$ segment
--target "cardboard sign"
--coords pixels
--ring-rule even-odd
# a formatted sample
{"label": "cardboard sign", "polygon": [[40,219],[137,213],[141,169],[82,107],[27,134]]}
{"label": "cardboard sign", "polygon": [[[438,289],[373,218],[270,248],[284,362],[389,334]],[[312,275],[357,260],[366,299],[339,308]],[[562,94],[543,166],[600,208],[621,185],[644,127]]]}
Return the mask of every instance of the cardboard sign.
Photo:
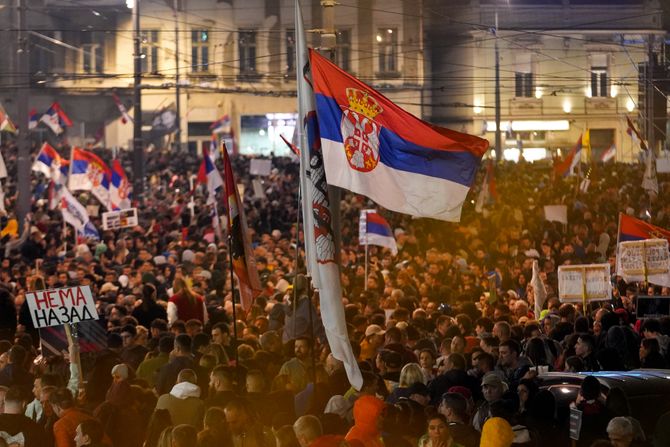
{"label": "cardboard sign", "polygon": [[138,217],[136,207],[123,210],[106,212],[102,214],[103,230],[114,230],[129,227],[133,227],[138,225]]}
{"label": "cardboard sign", "polygon": [[549,221],[556,221],[564,224],[568,224],[567,209],[567,205],[548,205],[544,207],[545,219]]}
{"label": "cardboard sign", "polygon": [[269,176],[272,168],[272,161],[268,159],[252,159],[250,162],[250,174],[253,176]]}
{"label": "cardboard sign", "polygon": [[53,289],[30,292],[26,292],[26,298],[33,323],[36,328],[41,328],[66,324],[76,323],[89,320],[95,320],[99,318],[91,291],[90,286],[78,286],[69,288]]}
{"label": "cardboard sign", "polygon": [[645,281],[655,284],[668,286],[670,283],[670,254],[668,251],[668,241],[665,239],[649,239],[641,241],[637,241],[621,242],[618,247],[617,266],[617,275],[622,276],[626,282]]}
{"label": "cardboard sign", "polygon": [[252,181],[252,185],[254,193],[254,198],[259,199],[265,199],[266,197],[265,190],[264,192],[262,181],[258,179],[253,179]]}
{"label": "cardboard sign", "polygon": [[582,411],[575,408],[570,408],[569,425],[570,439],[574,440],[579,441],[582,424]]}
{"label": "cardboard sign", "polygon": [[559,294],[559,298],[562,303],[571,302],[582,303],[584,300],[589,301],[597,301],[610,300],[612,288],[610,274],[610,264],[591,264],[589,265],[575,265],[559,266],[558,272]]}
{"label": "cardboard sign", "polygon": [[670,316],[670,297],[666,296],[638,296],[636,303],[636,315],[638,319],[651,318],[658,318]]}

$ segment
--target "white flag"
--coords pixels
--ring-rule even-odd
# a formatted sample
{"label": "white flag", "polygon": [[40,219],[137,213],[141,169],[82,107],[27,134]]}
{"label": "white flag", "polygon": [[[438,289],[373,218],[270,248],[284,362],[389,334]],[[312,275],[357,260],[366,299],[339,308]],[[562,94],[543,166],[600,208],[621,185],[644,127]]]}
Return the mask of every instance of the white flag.
{"label": "white flag", "polygon": [[0,179],[8,177],[7,176],[7,172],[5,163],[1,151],[0,154]]}
{"label": "white flag", "polygon": [[[317,126],[314,95],[311,85],[305,77],[311,77],[300,4],[297,0],[295,6],[295,16],[297,47],[297,77],[299,112],[298,127],[305,126],[302,130],[301,182],[304,217],[306,253],[310,253],[313,258],[308,263],[315,287],[319,289],[321,315],[327,338],[333,356],[344,363],[346,373],[350,383],[355,389],[360,390],[363,384],[363,379],[349,340],[343,306],[340,275],[331,224],[331,218],[323,158],[320,142],[316,132],[304,132],[311,126]],[[312,137],[312,141],[308,141],[308,135]]]}
{"label": "white flag", "polygon": [[532,271],[531,286],[533,287],[534,295],[534,315],[536,320],[539,320],[542,309],[547,297],[547,292],[545,286],[540,277],[539,270],[539,264],[537,260],[534,260],[532,266]]}

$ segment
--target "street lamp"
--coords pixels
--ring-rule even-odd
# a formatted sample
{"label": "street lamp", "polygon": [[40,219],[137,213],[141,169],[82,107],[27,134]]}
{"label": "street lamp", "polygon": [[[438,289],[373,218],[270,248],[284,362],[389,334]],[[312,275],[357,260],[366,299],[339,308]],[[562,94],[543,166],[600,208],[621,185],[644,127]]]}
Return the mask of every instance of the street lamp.
{"label": "street lamp", "polygon": [[134,51],[133,55],[134,59],[134,120],[133,135],[133,193],[135,200],[141,203],[143,191],[143,169],[144,159],[142,135],[141,85],[142,73],[141,37],[140,20],[140,0],[126,0],[126,5],[130,8],[132,8]]}

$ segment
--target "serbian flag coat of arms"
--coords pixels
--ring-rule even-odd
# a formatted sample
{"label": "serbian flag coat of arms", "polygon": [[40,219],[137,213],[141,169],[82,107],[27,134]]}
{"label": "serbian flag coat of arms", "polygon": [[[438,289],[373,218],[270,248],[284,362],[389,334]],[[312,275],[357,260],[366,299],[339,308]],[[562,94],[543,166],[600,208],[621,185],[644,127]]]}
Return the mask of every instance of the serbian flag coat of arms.
{"label": "serbian flag coat of arms", "polygon": [[72,163],[71,174],[69,178],[69,188],[71,191],[82,190],[90,190],[95,197],[108,209],[110,209],[110,182],[112,174],[111,170],[101,159],[91,152],[77,148],[73,148],[72,153]]}
{"label": "serbian flag coat of arms", "polygon": [[419,217],[426,217],[455,222],[460,220],[462,205],[473,182],[483,156],[489,145],[487,140],[430,124],[410,114],[370,87],[347,73],[313,50],[309,50],[320,136],[327,179],[328,183],[367,196],[387,209]]}

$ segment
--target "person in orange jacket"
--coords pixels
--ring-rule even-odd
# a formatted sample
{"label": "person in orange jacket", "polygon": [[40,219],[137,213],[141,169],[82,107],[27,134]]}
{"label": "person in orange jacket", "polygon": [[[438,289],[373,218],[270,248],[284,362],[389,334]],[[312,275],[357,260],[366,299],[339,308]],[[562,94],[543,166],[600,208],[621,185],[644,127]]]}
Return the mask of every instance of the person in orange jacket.
{"label": "person in orange jacket", "polygon": [[384,402],[373,396],[366,395],[360,397],[355,401],[353,409],[354,421],[354,426],[350,429],[345,438],[352,447],[383,447],[384,443],[382,439],[381,430],[384,406]]}

